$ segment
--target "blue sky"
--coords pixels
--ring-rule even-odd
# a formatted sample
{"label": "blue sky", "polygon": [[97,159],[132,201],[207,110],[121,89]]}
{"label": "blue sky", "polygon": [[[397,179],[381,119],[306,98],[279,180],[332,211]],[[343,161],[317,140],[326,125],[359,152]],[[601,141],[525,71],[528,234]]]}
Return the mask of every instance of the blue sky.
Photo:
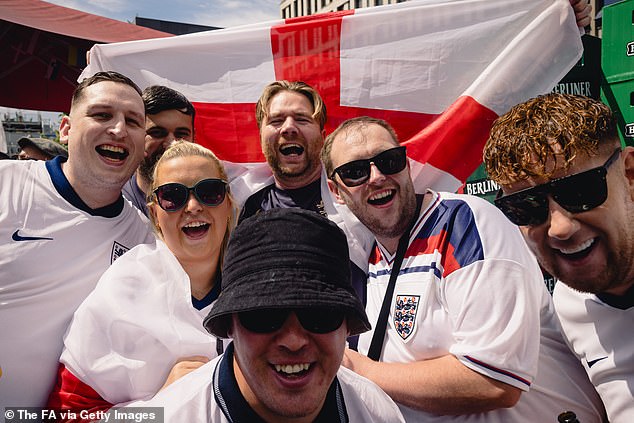
{"label": "blue sky", "polygon": [[[230,27],[280,19],[279,0],[117,0],[45,0],[51,3],[126,22],[133,22],[136,16],[155,19],[220,27]],[[58,122],[58,113],[41,112],[44,119],[48,118]],[[8,112],[13,116],[16,110],[0,107],[0,113]],[[25,111],[26,115],[35,117],[36,112]]]}
{"label": "blue sky", "polygon": [[228,27],[280,19],[279,0],[45,0],[51,3],[122,21],[133,22],[136,16],[155,19],[220,27]]}

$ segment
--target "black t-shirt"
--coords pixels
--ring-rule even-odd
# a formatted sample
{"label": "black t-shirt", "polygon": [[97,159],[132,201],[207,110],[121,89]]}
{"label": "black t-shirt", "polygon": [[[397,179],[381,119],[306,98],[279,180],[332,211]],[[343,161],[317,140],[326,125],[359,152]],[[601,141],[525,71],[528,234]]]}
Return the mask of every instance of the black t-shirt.
{"label": "black t-shirt", "polygon": [[247,200],[240,214],[239,222],[260,212],[276,208],[299,208],[317,212],[326,217],[327,216],[321,196],[321,179],[319,179],[302,188],[288,190],[279,188],[274,184],[269,185],[251,195]]}

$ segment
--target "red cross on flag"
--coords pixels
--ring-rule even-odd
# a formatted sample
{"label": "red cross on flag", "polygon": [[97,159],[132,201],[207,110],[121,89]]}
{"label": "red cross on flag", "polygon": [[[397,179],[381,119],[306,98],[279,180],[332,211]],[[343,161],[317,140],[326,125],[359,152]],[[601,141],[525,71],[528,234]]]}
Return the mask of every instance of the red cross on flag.
{"label": "red cross on flag", "polygon": [[81,77],[103,70],[116,70],[130,77],[142,88],[155,84],[166,85],[185,94],[196,106],[196,140],[214,151],[221,159],[242,163],[263,162],[255,116],[255,104],[265,86],[277,79],[303,80],[317,89],[325,100],[328,112],[327,133],[344,120],[353,116],[368,115],[385,119],[394,126],[401,142],[408,144],[408,155],[423,167],[431,181],[444,179],[443,186],[457,188],[481,162],[481,152],[493,120],[516,103],[549,91],[581,57],[582,45],[569,0],[420,0],[391,5],[277,21],[167,38],[98,45],[91,50],[91,62]]}

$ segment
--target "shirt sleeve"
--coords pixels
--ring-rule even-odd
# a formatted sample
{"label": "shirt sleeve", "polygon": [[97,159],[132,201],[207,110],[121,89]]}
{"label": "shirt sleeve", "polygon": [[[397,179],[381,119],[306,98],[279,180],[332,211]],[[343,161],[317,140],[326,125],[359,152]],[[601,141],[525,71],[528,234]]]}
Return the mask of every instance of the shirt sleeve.
{"label": "shirt sleeve", "polygon": [[450,348],[450,353],[454,355],[466,366],[478,372],[526,391],[536,376],[540,342],[540,320],[543,283],[538,274],[517,262],[503,259],[488,259],[475,262],[454,272],[446,278],[440,292],[441,299],[452,321],[455,342]]}

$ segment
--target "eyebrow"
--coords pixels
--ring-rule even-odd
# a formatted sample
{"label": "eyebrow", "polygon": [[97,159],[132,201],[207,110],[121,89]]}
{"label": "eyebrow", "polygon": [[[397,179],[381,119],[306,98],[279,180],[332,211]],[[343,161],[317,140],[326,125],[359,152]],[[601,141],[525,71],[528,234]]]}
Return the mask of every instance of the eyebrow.
{"label": "eyebrow", "polygon": [[[313,117],[312,113],[310,113],[302,111],[293,111],[289,114],[295,117],[299,116],[302,117],[307,117],[312,119]],[[267,117],[272,118],[283,116],[288,114],[287,113],[279,112],[274,112],[276,113],[270,113]]]}
{"label": "eyebrow", "polygon": [[[92,112],[102,110],[107,111],[111,111],[115,109],[111,104],[107,103],[95,103],[87,105],[86,110],[88,112]],[[141,114],[136,112],[132,110],[126,110],[125,113],[127,115],[129,114],[139,118],[141,120],[145,121],[145,113]]]}

